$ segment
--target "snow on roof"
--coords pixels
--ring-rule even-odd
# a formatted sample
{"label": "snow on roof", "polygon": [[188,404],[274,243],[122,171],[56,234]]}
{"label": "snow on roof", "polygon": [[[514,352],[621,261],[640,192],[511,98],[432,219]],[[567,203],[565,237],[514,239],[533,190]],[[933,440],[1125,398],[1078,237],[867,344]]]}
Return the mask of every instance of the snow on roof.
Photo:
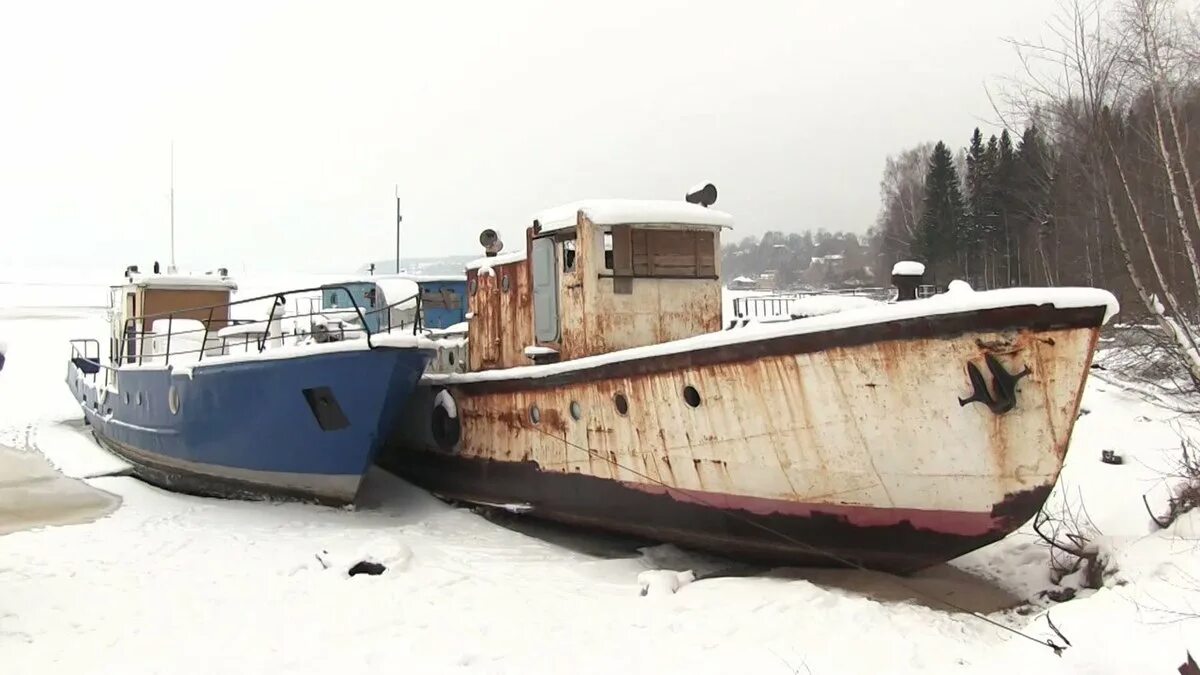
{"label": "snow on roof", "polygon": [[129,276],[122,285],[132,285],[151,288],[171,288],[175,289],[188,288],[219,288],[231,290],[237,290],[237,285],[231,278],[214,275],[182,274],[143,274],[137,273]]}
{"label": "snow on roof", "polygon": [[410,279],[399,276],[394,277],[386,276],[376,277],[375,284],[382,290],[388,304],[394,304],[406,299],[416,296],[419,292],[419,288],[416,282]]}
{"label": "snow on roof", "polygon": [[348,277],[322,283],[322,288],[336,288],[342,286],[365,284],[371,284],[377,286],[383,293],[388,303],[393,304],[414,296],[418,294],[419,288],[415,280],[411,279],[409,275],[399,274],[401,275],[381,275],[354,277]]}
{"label": "snow on roof", "polygon": [[437,274],[433,275],[401,273],[396,277],[407,279],[419,283],[450,282],[465,282],[467,277],[463,274]]}
{"label": "snow on roof", "polygon": [[732,282],[753,283],[754,281],[753,279],[743,276],[738,276],[732,280]]}
{"label": "snow on roof", "polygon": [[922,276],[925,272],[925,267],[922,263],[914,261],[903,260],[896,262],[892,269],[891,275],[912,276]]}
{"label": "snow on roof", "polygon": [[812,257],[810,263],[815,264],[822,264],[831,261],[843,260],[844,256],[840,254],[831,254],[829,255],[816,257]]}
{"label": "snow on roof", "polygon": [[540,225],[542,233],[574,227],[577,223],[577,215],[581,210],[592,223],[599,225],[642,224],[677,224],[731,228],[733,223],[732,216],[724,212],[681,201],[664,200],[594,199],[574,202],[545,210],[535,216],[535,221]]}
{"label": "snow on roof", "polygon": [[522,261],[526,259],[526,252],[523,250],[496,254],[496,256],[478,258],[469,262],[465,265],[465,269],[469,270],[487,267],[489,268],[510,263]]}
{"label": "snow on roof", "polygon": [[1015,306],[1050,305],[1060,309],[1087,307],[1105,307],[1104,323],[1120,310],[1116,298],[1108,291],[1092,288],[1059,287],[1055,288],[1012,288],[981,292],[966,292],[938,295],[925,299],[876,305],[818,316],[803,320],[756,324],[743,330],[722,331],[651,345],[545,365],[535,365],[460,374],[428,374],[424,376],[425,382],[447,384],[545,377],[566,372],[604,366],[616,362],[655,357],[779,337],[878,324],[919,317],[945,315]]}
{"label": "snow on roof", "polygon": [[323,288],[337,287],[337,286],[361,284],[375,284],[379,277],[371,276],[360,276],[356,277],[336,277],[330,280],[323,281],[320,285]]}

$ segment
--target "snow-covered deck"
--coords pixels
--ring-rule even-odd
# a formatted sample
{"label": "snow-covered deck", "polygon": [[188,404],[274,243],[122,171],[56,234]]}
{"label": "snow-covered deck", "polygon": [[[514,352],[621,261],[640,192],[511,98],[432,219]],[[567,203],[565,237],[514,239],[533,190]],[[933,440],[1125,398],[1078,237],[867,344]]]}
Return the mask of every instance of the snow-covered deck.
{"label": "snow-covered deck", "polygon": [[1087,307],[1105,307],[1105,323],[1119,310],[1116,297],[1106,291],[1088,288],[1014,288],[980,292],[965,290],[938,295],[926,299],[866,306],[793,321],[753,324],[743,329],[721,331],[679,340],[544,365],[528,366],[460,374],[426,374],[426,381],[447,384],[522,378],[538,378],[630,360],[656,357],[785,336],[811,333],[927,316],[935,316],[1015,306],[1035,305],[1050,305],[1060,309]]}

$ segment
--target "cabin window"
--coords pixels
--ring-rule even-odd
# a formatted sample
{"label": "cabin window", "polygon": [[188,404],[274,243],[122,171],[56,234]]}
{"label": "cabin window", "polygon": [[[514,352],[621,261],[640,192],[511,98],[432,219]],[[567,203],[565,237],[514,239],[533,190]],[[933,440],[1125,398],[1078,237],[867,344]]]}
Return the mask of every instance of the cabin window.
{"label": "cabin window", "polygon": [[426,309],[449,309],[453,310],[461,308],[461,300],[455,291],[449,288],[435,289],[426,288],[421,291],[421,299],[422,307]]}
{"label": "cabin window", "polygon": [[570,273],[575,270],[576,262],[576,240],[572,239],[562,242],[562,260],[564,273]]}
{"label": "cabin window", "polygon": [[614,275],[647,278],[716,278],[715,249],[715,234],[710,231],[620,227],[615,229],[613,259]]}
{"label": "cabin window", "polygon": [[604,269],[610,271],[614,269],[613,240],[613,236],[612,232],[604,232],[603,237],[604,263]]}
{"label": "cabin window", "polygon": [[661,277],[715,277],[713,232],[642,229],[633,229],[631,233],[632,267],[635,276]]}

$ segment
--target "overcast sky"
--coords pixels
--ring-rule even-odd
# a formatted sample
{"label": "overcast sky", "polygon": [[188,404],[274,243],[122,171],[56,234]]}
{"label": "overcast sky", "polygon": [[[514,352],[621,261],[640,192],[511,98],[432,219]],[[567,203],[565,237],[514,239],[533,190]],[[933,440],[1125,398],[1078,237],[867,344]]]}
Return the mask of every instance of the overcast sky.
{"label": "overcast sky", "polygon": [[523,229],[539,209],[590,197],[678,198],[697,181],[712,180],[721,191],[717,206],[735,215],[734,237],[818,227],[864,231],[877,215],[879,176],[887,154],[942,135],[961,146],[974,125],[993,119],[984,86],[1017,66],[1002,37],[1037,35],[1056,5],[1049,0],[658,1],[654,0],[421,2],[56,2],[8,2],[0,12],[0,264],[148,263],[168,255],[169,144],[175,142],[176,250],[180,267],[330,271],[393,255],[395,183],[401,185],[405,255],[475,253],[478,231],[494,226],[510,247],[521,245]]}

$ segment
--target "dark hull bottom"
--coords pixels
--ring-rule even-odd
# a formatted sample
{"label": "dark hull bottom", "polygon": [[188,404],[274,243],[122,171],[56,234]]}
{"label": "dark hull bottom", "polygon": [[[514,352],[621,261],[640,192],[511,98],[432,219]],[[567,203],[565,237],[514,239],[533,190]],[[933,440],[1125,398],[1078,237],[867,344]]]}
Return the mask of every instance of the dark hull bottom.
{"label": "dark hull bottom", "polygon": [[981,534],[962,535],[915,527],[909,520],[887,525],[860,525],[840,515],[815,512],[806,515],[766,514],[683,501],[666,494],[634,489],[616,481],[577,474],[542,472],[533,462],[502,462],[425,452],[391,451],[385,452],[378,462],[385,468],[445,498],[484,504],[529,504],[529,515],[555,521],[640,536],[714,552],[720,555],[770,564],[805,566],[862,566],[894,573],[911,573],[949,560],[1000,539],[1031,517],[1049,493],[1049,486],[1012,496],[983,518],[998,524]]}
{"label": "dark hull bottom", "polygon": [[93,430],[93,436],[101,446],[130,463],[135,477],[151,485],[170,491],[204,497],[251,501],[286,500],[333,506],[342,506],[353,501],[352,491],[349,496],[323,494],[300,488],[242,480],[187,471],[148,459],[145,454],[107,437]]}

